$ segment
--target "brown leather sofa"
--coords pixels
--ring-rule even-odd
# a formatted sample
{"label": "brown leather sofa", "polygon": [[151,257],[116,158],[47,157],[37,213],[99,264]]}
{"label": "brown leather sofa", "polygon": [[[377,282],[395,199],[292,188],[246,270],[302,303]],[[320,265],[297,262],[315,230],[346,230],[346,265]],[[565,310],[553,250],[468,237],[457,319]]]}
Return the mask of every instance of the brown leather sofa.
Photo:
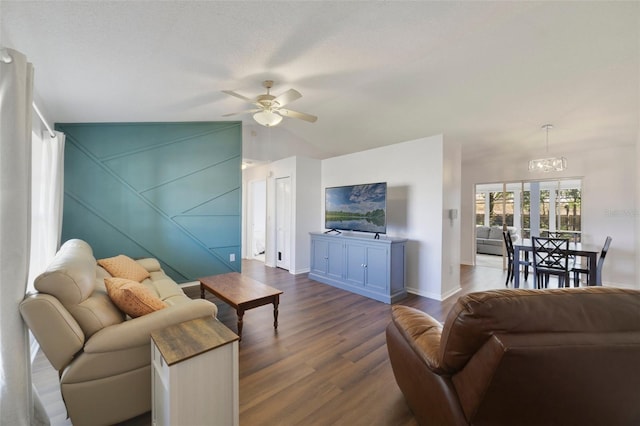
{"label": "brown leather sofa", "polygon": [[168,305],[163,309],[132,319],[120,312],[110,299],[105,289],[104,278],[112,276],[97,264],[89,244],[81,240],[73,239],[64,243],[47,269],[35,281],[37,293],[28,295],[20,304],[20,313],[51,364],[59,371],[61,393],[73,426],[89,425],[94,426],[115,424],[151,410],[151,332],[189,320],[218,314],[216,305],[203,299],[191,300],[174,281],[165,274],[157,260],[150,258],[136,261],[151,274],[141,283]]}
{"label": "brown leather sofa", "polygon": [[392,320],[386,331],[389,356],[396,380],[417,420],[422,425],[595,425],[640,425],[640,291],[600,287],[542,290],[511,289],[473,293],[460,298],[449,313],[443,326],[430,316],[413,308],[396,305],[392,307]]}

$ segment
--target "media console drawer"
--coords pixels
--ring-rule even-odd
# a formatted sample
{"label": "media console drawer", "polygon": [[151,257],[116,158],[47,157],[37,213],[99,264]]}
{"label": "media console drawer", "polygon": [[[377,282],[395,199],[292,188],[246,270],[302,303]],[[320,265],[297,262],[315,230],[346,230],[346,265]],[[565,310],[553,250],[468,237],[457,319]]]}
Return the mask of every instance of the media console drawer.
{"label": "media console drawer", "polygon": [[405,280],[405,259],[406,239],[392,238],[374,239],[372,235],[363,237],[357,236],[333,235],[318,233],[311,233],[311,257],[309,278],[386,303],[393,303],[406,297]]}

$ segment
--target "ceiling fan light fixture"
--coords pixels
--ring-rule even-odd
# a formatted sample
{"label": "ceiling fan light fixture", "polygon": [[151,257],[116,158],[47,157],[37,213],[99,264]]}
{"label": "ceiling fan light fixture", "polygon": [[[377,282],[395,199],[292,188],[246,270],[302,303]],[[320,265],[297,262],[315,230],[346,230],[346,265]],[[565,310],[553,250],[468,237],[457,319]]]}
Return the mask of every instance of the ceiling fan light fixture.
{"label": "ceiling fan light fixture", "polygon": [[266,127],[270,127],[278,125],[282,121],[283,117],[271,111],[263,110],[253,115],[254,120],[260,124]]}
{"label": "ceiling fan light fixture", "polygon": [[277,96],[271,95],[270,90],[274,83],[272,80],[265,80],[262,85],[267,89],[267,94],[262,94],[253,99],[247,97],[230,90],[223,90],[222,92],[228,95],[233,96],[251,104],[253,107],[248,110],[222,115],[226,117],[241,114],[249,113],[253,114],[254,120],[263,126],[268,127],[276,126],[282,121],[283,117],[298,119],[313,123],[317,121],[318,117],[305,113],[283,108],[286,105],[302,97],[301,93],[294,89],[290,89],[283,93]]}

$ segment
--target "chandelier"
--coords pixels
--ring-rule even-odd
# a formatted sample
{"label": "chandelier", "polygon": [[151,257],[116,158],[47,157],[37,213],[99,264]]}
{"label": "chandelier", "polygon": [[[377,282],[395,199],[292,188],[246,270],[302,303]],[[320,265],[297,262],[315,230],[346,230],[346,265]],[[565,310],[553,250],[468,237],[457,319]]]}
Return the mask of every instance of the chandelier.
{"label": "chandelier", "polygon": [[[530,172],[540,172],[563,171],[567,166],[567,159],[564,157],[551,157],[547,158],[535,159],[529,161],[528,167]],[[553,128],[553,124],[546,124],[541,127],[546,130],[546,153],[548,153],[549,140],[548,136],[549,130]]]}

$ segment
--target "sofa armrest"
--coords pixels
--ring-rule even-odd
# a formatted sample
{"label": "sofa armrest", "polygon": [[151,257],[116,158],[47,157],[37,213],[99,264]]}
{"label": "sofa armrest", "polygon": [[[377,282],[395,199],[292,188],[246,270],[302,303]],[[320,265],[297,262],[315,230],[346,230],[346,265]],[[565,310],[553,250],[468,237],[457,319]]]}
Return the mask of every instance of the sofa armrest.
{"label": "sofa armrest", "polygon": [[[396,318],[387,326],[386,333],[387,350],[395,379],[418,423],[422,425],[463,425],[468,424],[461,409],[456,391],[449,374],[441,374],[433,368],[438,366],[434,359],[435,354],[428,356],[421,350],[416,348],[416,342],[411,336],[422,328],[423,333],[416,333],[428,340],[437,339],[439,324],[427,315],[406,307],[393,309],[403,311],[392,313]],[[418,324],[417,329],[410,325],[408,320],[415,315],[414,319]]]}
{"label": "sofa armrest", "polygon": [[442,325],[432,317],[427,314],[416,309],[405,306],[397,305],[392,306],[392,320],[398,329],[413,349],[423,360],[428,367],[436,372],[441,372],[440,358],[440,343],[442,331]]}
{"label": "sofa armrest", "polygon": [[56,298],[50,295],[39,293],[27,296],[20,304],[19,309],[23,319],[33,334],[47,358],[56,370],[61,370],[70,363],[77,352],[81,350],[85,341],[85,336],[77,322]]}
{"label": "sofa armrest", "polygon": [[217,308],[215,304],[203,299],[195,299],[187,302],[174,305],[140,317],[107,327],[94,334],[86,343],[84,349],[85,353],[98,353],[115,351],[137,346],[150,344],[150,336],[152,332],[179,323],[206,316],[216,316]]}
{"label": "sofa armrest", "polygon": [[136,262],[143,267],[149,272],[156,272],[161,271],[161,266],[158,260],[154,258],[143,258],[141,259],[137,259]]}

